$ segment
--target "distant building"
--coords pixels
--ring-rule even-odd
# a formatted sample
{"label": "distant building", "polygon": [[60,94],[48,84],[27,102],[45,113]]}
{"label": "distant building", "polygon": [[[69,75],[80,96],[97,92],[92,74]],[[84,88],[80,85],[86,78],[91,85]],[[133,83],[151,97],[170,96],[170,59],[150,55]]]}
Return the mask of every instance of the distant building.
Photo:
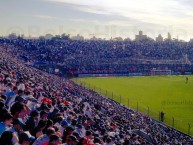
{"label": "distant building", "polygon": [[163,40],[163,38],[160,33],[157,38],[156,36],[156,41],[158,42],[162,42]]}
{"label": "distant building", "polygon": [[138,41],[146,40],[147,39],[147,35],[143,35],[143,32],[141,31],[139,31],[139,34],[135,36],[135,40]]}
{"label": "distant building", "polygon": [[192,37],[189,42],[193,42],[193,41]]}

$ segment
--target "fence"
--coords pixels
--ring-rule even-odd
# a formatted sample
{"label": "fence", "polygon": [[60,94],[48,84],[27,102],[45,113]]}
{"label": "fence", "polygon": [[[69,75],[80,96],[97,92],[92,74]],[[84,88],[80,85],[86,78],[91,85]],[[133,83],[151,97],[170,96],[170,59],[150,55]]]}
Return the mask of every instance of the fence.
{"label": "fence", "polygon": [[170,128],[176,129],[188,135],[193,136],[193,124],[189,123],[186,123],[181,119],[174,117],[176,118],[166,115],[168,114],[161,115],[162,112],[161,111],[159,112],[154,111],[148,106],[144,106],[139,102],[132,100],[132,101],[128,98],[127,97],[123,97],[107,90],[103,89],[99,87],[97,87],[89,83],[84,82],[77,79],[73,80],[78,84],[90,89],[91,90],[92,90],[99,93],[100,94],[109,98],[115,100],[115,101],[127,106],[132,109],[149,116],[154,119],[160,122],[161,122],[167,126],[172,127]]}

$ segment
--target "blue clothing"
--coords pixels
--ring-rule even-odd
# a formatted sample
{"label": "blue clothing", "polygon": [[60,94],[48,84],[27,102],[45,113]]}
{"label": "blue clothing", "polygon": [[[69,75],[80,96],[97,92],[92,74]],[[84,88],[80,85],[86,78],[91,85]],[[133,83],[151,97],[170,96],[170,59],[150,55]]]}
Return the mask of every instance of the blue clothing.
{"label": "blue clothing", "polygon": [[6,127],[5,123],[1,122],[0,125],[0,137],[2,135],[5,130],[6,132],[7,127]]}
{"label": "blue clothing", "polygon": [[6,94],[7,97],[6,104],[7,105],[8,104],[12,96],[13,97],[15,95],[14,91],[12,91]]}
{"label": "blue clothing", "polygon": [[9,131],[13,133],[15,133],[16,132],[17,134],[17,131],[12,127]]}
{"label": "blue clothing", "polygon": [[43,135],[41,136],[35,140],[35,142],[31,145],[45,145],[49,143],[50,138],[46,135]]}

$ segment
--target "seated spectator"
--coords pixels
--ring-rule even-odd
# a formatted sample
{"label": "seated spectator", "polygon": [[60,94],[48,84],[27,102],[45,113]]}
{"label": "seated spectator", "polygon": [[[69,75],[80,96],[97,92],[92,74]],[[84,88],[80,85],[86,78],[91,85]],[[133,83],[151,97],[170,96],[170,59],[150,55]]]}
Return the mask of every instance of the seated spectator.
{"label": "seated spectator", "polygon": [[1,123],[3,119],[3,115],[6,113],[8,113],[8,111],[5,107],[5,101],[4,100],[0,98],[0,121]]}
{"label": "seated spectator", "polygon": [[13,116],[11,114],[7,113],[6,113],[3,115],[2,122],[0,122],[0,137],[4,131],[9,129],[11,125],[13,120]]}
{"label": "seated spectator", "polygon": [[45,133],[47,129],[47,128],[52,127],[53,127],[53,121],[49,119],[48,118],[46,126],[43,131],[43,133]]}
{"label": "seated spectator", "polygon": [[0,138],[0,144],[3,145],[15,145],[12,143],[13,133],[10,131],[6,131],[4,132],[3,132]]}
{"label": "seated spectator", "polygon": [[62,143],[62,141],[60,137],[55,134],[54,134],[50,136],[50,140],[48,144],[49,145],[58,145]]}
{"label": "seated spectator", "polygon": [[68,143],[65,144],[68,145],[77,145],[78,144],[78,140],[77,139],[74,135],[70,135],[68,138]]}
{"label": "seated spectator", "polygon": [[80,144],[81,145],[94,145],[93,139],[94,139],[92,135],[92,132],[90,131],[86,131],[86,136],[80,139],[78,145]]}
{"label": "seated spectator", "polygon": [[59,136],[61,138],[62,138],[62,134],[59,130],[59,127],[57,126],[53,126],[53,127],[55,130],[55,134]]}
{"label": "seated spectator", "polygon": [[99,139],[101,138],[95,137],[93,142],[94,142],[95,145],[97,143],[100,144],[103,142]]}
{"label": "seated spectator", "polygon": [[18,96],[18,99],[20,100],[19,98],[21,98],[21,101],[20,103],[19,101],[15,103],[14,102],[13,107],[12,105],[10,110],[12,115],[13,115],[14,119],[18,118],[19,117],[23,119],[27,116],[29,111],[28,112],[28,108],[23,102],[22,104],[23,98],[22,97]]}
{"label": "seated spectator", "polygon": [[5,106],[5,99],[4,101],[1,97],[0,99],[0,112]]}
{"label": "seated spectator", "polygon": [[75,128],[75,132],[77,132],[80,137],[84,137],[85,135],[85,131],[83,130],[83,126],[80,124],[78,124],[76,130]]}
{"label": "seated spectator", "polygon": [[22,129],[25,124],[24,123],[21,119],[17,118],[19,119],[14,119],[13,122],[13,126],[8,130],[10,131],[15,134],[15,135],[12,140],[13,145],[14,144],[18,143],[18,138],[19,138],[18,134],[24,130]]}
{"label": "seated spectator", "polygon": [[34,143],[32,144],[35,145],[47,145],[48,144],[50,140],[50,136],[54,134],[55,134],[55,132],[54,128],[49,128],[46,130],[46,134],[43,135],[36,139]]}
{"label": "seated spectator", "polygon": [[43,121],[47,121],[47,112],[45,111],[41,111],[40,114],[40,119],[45,120]]}
{"label": "seated spectator", "polygon": [[78,145],[94,145],[94,143],[90,141],[90,140],[85,137],[84,137],[82,138],[81,138],[77,144]]}
{"label": "seated spectator", "polygon": [[111,138],[109,136],[106,140],[105,145],[115,145]]}
{"label": "seated spectator", "polygon": [[73,133],[74,129],[72,127],[68,126],[66,129],[65,131],[64,129],[62,140],[63,143],[68,143],[68,137]]}
{"label": "seated spectator", "polygon": [[37,127],[36,127],[30,132],[32,136],[35,136],[33,137],[37,138],[43,135],[43,130],[45,129],[47,122],[43,120],[40,120],[38,123]]}
{"label": "seated spectator", "polygon": [[48,119],[50,119],[54,121],[56,120],[54,120],[56,117],[56,115],[59,111],[59,109],[55,108],[54,109],[51,113],[48,114]]}
{"label": "seated spectator", "polygon": [[17,87],[13,87],[13,91],[12,91],[5,95],[7,95],[6,105],[10,108],[11,106],[15,101],[16,96],[18,93]]}
{"label": "seated spectator", "polygon": [[5,103],[7,99],[7,96],[5,95],[1,95],[0,97]]}
{"label": "seated spectator", "polygon": [[57,116],[59,117],[56,117],[55,121],[57,122],[53,125],[56,126],[57,126],[60,133],[63,133],[64,129],[61,125],[62,122],[64,118],[62,116]]}
{"label": "seated spectator", "polygon": [[22,133],[20,133],[19,136],[19,144],[22,145],[29,145],[36,139],[34,137],[30,136],[28,136],[30,135],[24,132]]}
{"label": "seated spectator", "polygon": [[36,126],[37,122],[38,122],[39,112],[37,110],[33,110],[30,114],[30,116],[27,120],[25,124],[26,124],[24,128],[24,130],[27,130],[25,131],[29,130],[30,133],[33,131]]}

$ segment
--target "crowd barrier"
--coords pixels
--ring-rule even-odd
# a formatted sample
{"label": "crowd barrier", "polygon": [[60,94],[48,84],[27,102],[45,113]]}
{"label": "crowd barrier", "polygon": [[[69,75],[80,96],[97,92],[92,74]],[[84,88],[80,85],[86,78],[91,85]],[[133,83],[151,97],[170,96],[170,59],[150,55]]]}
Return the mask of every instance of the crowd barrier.
{"label": "crowd barrier", "polygon": [[151,106],[145,106],[139,102],[132,100],[129,99],[129,97],[123,97],[120,95],[116,94],[113,92],[100,88],[89,83],[84,82],[77,79],[74,79],[74,81],[78,84],[90,89],[106,97],[115,101],[132,109],[136,111],[144,114],[149,116],[157,121],[162,124],[166,126],[170,127],[179,131],[187,135],[193,136],[193,124],[192,122],[186,123],[183,120],[183,119],[167,115],[166,113],[164,116],[164,118],[161,118],[161,111],[157,112],[151,109]]}
{"label": "crowd barrier", "polygon": [[[150,74],[148,73],[128,73],[124,74],[78,74],[78,77],[112,77],[127,76],[150,76]],[[171,75],[192,75],[192,72],[183,72],[185,73],[179,72],[171,72]]]}
{"label": "crowd barrier", "polygon": [[126,74],[79,74],[78,77],[112,77],[115,76],[113,77],[120,76],[141,76],[144,74],[142,73],[130,73]]}

